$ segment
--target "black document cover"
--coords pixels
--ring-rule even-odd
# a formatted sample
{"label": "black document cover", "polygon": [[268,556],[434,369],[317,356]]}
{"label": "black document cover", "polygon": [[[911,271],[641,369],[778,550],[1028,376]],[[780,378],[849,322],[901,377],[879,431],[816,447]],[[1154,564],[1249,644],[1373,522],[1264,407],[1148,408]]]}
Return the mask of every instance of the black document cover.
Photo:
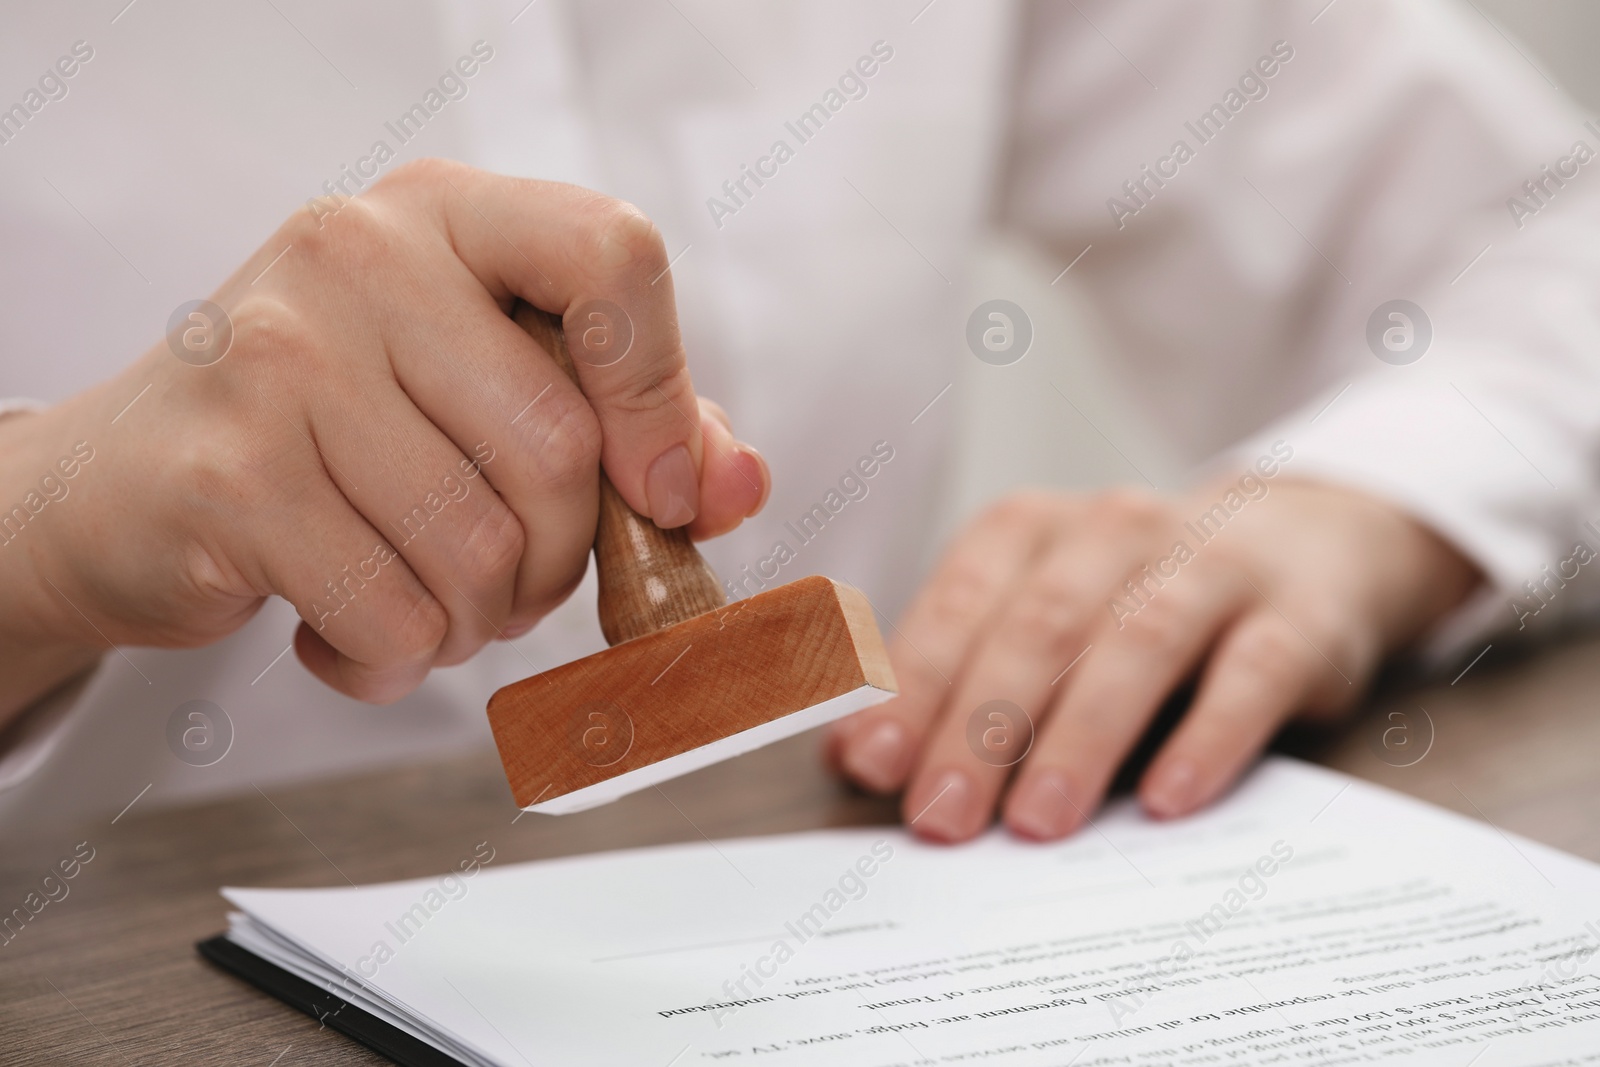
{"label": "black document cover", "polygon": [[333,994],[257,956],[227,939],[224,934],[196,943],[197,950],[208,961],[319,1020],[325,1025],[372,1049],[403,1067],[466,1067],[461,1062]]}

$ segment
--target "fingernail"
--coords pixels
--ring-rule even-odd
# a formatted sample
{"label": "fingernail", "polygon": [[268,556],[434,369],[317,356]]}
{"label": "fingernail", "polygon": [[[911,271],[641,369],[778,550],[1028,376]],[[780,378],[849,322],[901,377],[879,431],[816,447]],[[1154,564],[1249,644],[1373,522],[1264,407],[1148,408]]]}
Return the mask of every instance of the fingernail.
{"label": "fingernail", "polygon": [[735,447],[736,462],[741,473],[746,479],[760,488],[759,498],[745,516],[753,516],[760,512],[767,502],[771,489],[771,480],[769,468],[764,458],[758,450],[742,442],[736,442]]}
{"label": "fingernail", "polygon": [[1180,759],[1163,765],[1153,781],[1144,791],[1144,806],[1158,817],[1172,817],[1184,814],[1193,809],[1198,796],[1199,778],[1196,766],[1190,760]]}
{"label": "fingernail", "polygon": [[969,776],[959,770],[950,770],[939,776],[931,788],[918,798],[918,806],[909,810],[908,825],[918,834],[945,842],[964,840],[976,831],[973,809],[976,802],[976,789]]}
{"label": "fingernail", "polygon": [[652,518],[660,528],[669,529],[686,525],[697,516],[699,505],[699,490],[698,475],[688,448],[680,443],[662,453],[651,465],[646,474],[646,494]]}
{"label": "fingernail", "polygon": [[843,764],[849,775],[868,789],[882,793],[891,792],[900,786],[909,768],[910,744],[905,727],[893,720],[883,720],[866,730],[864,734],[845,741]]}
{"label": "fingernail", "polygon": [[1038,840],[1053,840],[1064,836],[1077,827],[1083,818],[1071,799],[1071,786],[1065,774],[1055,769],[1030,774],[1017,785],[1008,802],[1005,821],[1008,827],[1020,835]]}

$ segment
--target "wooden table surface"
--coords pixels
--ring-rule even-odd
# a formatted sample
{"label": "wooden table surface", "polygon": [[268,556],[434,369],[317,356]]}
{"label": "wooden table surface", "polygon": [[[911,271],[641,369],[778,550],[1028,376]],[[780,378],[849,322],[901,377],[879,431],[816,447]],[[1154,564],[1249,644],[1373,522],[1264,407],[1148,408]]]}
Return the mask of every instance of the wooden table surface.
{"label": "wooden table surface", "polygon": [[[517,815],[494,753],[263,793],[195,807],[140,813],[83,827],[79,834],[4,848],[0,858],[0,903],[11,908],[80,840],[97,850],[63,900],[49,904],[0,954],[0,1062],[4,1064],[144,1065],[173,1063],[281,1067],[388,1062],[197,958],[193,943],[225,927],[220,885],[303,886],[366,883],[429,875],[448,869],[487,840],[501,863],[628,846],[889,821],[894,807],[839,786],[819,767],[813,733],[587,813],[558,819]],[[1395,689],[1373,702],[1351,726],[1331,734],[1291,736],[1279,747],[1600,861],[1600,643],[1588,634],[1523,657],[1487,656],[1456,683]]]}

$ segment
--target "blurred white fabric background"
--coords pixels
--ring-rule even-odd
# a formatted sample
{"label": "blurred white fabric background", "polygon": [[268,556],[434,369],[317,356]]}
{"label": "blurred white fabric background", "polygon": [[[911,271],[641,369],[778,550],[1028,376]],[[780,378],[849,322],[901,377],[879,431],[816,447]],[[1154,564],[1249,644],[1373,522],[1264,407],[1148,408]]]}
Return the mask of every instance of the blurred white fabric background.
{"label": "blurred white fabric background", "polygon": [[[1022,486],[1044,485],[1082,489],[1141,480],[1129,460],[1160,486],[1174,485],[1202,456],[1183,456],[1140,409],[1115,374],[1116,347],[1096,321],[1094,309],[1074,287],[1070,273],[1054,286],[1048,283],[1056,267],[1035,248],[1011,235],[989,231],[979,249],[969,303],[1000,293],[1028,308],[1035,322],[1035,344],[1029,356],[1014,367],[998,368],[967,361],[952,396],[959,408],[956,478],[940,512],[941,540],[984,503]],[[1600,111],[1600,65],[1593,51],[1600,42],[1600,5],[1590,0],[1454,0],[1474,18],[1488,20],[1557,85],[1591,112]],[[1105,436],[1080,417],[1062,417],[1061,406],[1047,382],[1059,382]],[[1105,438],[1109,437],[1128,455],[1120,456]]]}
{"label": "blurred white fabric background", "polygon": [[[777,487],[768,513],[707,551],[725,578],[767,546],[775,529],[828,488],[828,478],[949,383],[937,405],[893,442],[900,454],[846,528],[807,550],[799,571],[821,571],[865,586],[890,613],[902,606],[939,545],[983,503],[1024,484],[1082,489],[1118,482],[1176,487],[1204,456],[1179,446],[1124,376],[1131,365],[1057,251],[981,228],[1012,26],[1004,10],[947,0],[912,28],[897,10],[894,32],[918,35],[871,97],[796,164],[813,172],[761,193],[767,205],[789,196],[793,211],[747,212],[675,267],[697,385],[732,409],[739,430],[776,460]],[[283,5],[350,69],[341,73],[272,6],[234,10],[191,2],[144,10],[145,0],[116,25],[119,47],[102,47],[81,84],[138,85],[141,93],[85,92],[52,105],[0,157],[0,283],[12,304],[0,391],[54,399],[107,376],[147,345],[172,306],[208,291],[376,130],[374,101],[410,101],[477,37],[505,43],[470,93],[427,130],[426,154],[457,156],[493,169],[592,184],[642,203],[659,219],[673,255],[707,229],[701,202],[726,174],[715,168],[770,136],[776,107],[727,92],[728,72],[666,5],[644,33],[608,38],[604,18],[635,11],[610,0],[536,4],[507,32],[519,2],[396,0],[379,26],[353,8]],[[97,711],[68,724],[69,760],[40,751],[41,772],[28,798],[0,796],[0,832],[8,814],[35,825],[119,806],[154,778],[149,805],[428,756],[489,740],[481,705],[492,687],[600,646],[591,581],[535,633],[438,675],[400,706],[374,710],[334,696],[278,652],[294,628],[293,608],[274,600],[236,638],[200,653],[111,653],[94,685]],[[1588,54],[1600,35],[1600,11],[1580,2],[1458,1],[1473,34],[1512,36],[1519,51],[1588,108],[1600,100],[1600,73]],[[728,38],[757,41],[749,66],[772,71],[787,102],[826,88],[815,72],[843,48],[866,50],[880,13],[840,6],[826,31],[796,15],[791,40],[727,26]],[[197,696],[224,702],[238,729],[238,749],[216,767],[187,767],[168,755],[161,734],[172,709]],[[1028,357],[1006,368],[984,365],[959,348],[960,323],[978,301],[1002,295],[1029,310],[1036,335]],[[21,88],[82,32],[73,7],[0,16],[30,23],[28,35],[0,33],[0,95]],[[1264,4],[1218,10],[1217,71],[1185,68],[1189,90],[1212,94],[1274,38],[1255,39],[1248,12],[1282,13]],[[843,160],[883,169],[856,179],[897,196],[890,210],[956,278],[948,290],[842,183],[816,180]],[[1288,273],[1311,252],[1257,202],[1236,230]],[[660,40],[706,63],[674,74],[680,99],[658,102],[674,123],[656,123],[648,87]],[[1336,372],[1312,356],[1239,418],[1246,433],[1263,404],[1302,402]],[[585,94],[561,41],[577,41],[609,76]],[[782,317],[791,283],[839,321]],[[1131,79],[1097,37],[1090,55]],[[208,49],[197,45],[242,33],[247,45]],[[1208,188],[1197,173],[1168,203]],[[1104,226],[1100,200],[1088,196],[1083,215]],[[1230,18],[1249,29],[1250,41],[1227,39]],[[1566,128],[1546,110],[1538,137]],[[133,663],[163,668],[146,685]],[[236,198],[232,211],[217,207],[222,185]],[[1502,75],[1517,85],[1532,78],[1521,66]],[[99,26],[123,5],[98,4]],[[914,167],[939,181],[900,181]],[[939,64],[968,63],[961,80]],[[894,349],[899,362],[867,358]]]}

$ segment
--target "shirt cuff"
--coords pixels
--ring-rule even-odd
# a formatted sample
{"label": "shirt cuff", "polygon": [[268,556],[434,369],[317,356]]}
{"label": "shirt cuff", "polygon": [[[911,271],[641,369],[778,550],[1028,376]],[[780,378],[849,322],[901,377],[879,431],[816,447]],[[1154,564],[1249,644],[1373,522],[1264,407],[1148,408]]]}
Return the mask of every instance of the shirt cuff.
{"label": "shirt cuff", "polygon": [[26,709],[0,731],[0,795],[15,788],[33,776],[57,748],[66,730],[67,721],[87,686],[99,669],[98,665],[79,674]]}
{"label": "shirt cuff", "polygon": [[[1292,476],[1357,490],[1396,507],[1430,528],[1484,572],[1484,584],[1420,638],[1413,652],[1425,667],[1435,671],[1466,653],[1477,653],[1487,639],[1516,620],[1508,605],[1521,595],[1522,582],[1559,555],[1558,546],[1567,518],[1559,490],[1546,483],[1527,457],[1513,449],[1466,396],[1447,383],[1421,380],[1399,383],[1365,378],[1290,415],[1227,451],[1218,460],[1223,469],[1244,468],[1280,440],[1293,450],[1280,469]],[[1560,483],[1570,473],[1541,462]]]}
{"label": "shirt cuff", "polygon": [[45,402],[29,398],[0,398],[0,419],[16,413],[41,411],[51,406]]}

